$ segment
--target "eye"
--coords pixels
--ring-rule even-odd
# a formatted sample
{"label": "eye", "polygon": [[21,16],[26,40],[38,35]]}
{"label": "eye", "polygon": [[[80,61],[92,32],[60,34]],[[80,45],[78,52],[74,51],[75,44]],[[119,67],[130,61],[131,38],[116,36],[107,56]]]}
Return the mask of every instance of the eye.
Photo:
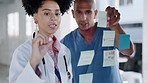
{"label": "eye", "polygon": [[50,14],[46,12],[43,14],[47,16]]}
{"label": "eye", "polygon": [[87,10],[86,13],[87,14],[89,15],[93,13],[92,12],[91,10]]}
{"label": "eye", "polygon": [[58,12],[54,14],[57,16],[60,16],[61,14],[62,13]]}
{"label": "eye", "polygon": [[76,10],[77,15],[78,14],[82,14],[83,13],[79,10]]}
{"label": "eye", "polygon": [[50,15],[50,13],[48,12],[44,12],[45,17],[46,16]]}

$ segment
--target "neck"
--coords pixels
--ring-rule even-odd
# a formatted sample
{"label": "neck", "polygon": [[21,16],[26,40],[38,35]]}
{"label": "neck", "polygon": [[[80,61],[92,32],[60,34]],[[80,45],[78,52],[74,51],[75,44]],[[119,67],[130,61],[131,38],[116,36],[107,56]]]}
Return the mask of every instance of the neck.
{"label": "neck", "polygon": [[54,34],[45,33],[45,32],[39,30],[39,33],[43,35],[48,37],[52,37],[53,39]]}
{"label": "neck", "polygon": [[91,42],[96,30],[96,25],[93,25],[95,26],[88,28],[90,29],[84,30],[78,29],[80,33],[84,38],[87,42],[88,43],[90,43]]}
{"label": "neck", "polygon": [[97,23],[95,23],[94,26],[91,27],[85,30],[83,30],[79,28],[78,29],[80,33],[83,37],[89,36],[93,36],[96,30],[97,25],[96,27]]}

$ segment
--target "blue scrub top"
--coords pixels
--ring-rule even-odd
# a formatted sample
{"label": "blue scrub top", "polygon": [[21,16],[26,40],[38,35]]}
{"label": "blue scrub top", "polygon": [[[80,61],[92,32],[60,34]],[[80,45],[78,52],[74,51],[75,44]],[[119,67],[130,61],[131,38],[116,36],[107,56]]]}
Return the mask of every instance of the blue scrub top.
{"label": "blue scrub top", "polygon": [[[82,74],[93,73],[93,82],[91,83],[122,83],[120,76],[118,65],[115,64],[114,66],[103,67],[103,51],[106,50],[112,50],[116,48],[114,47],[102,47],[102,43],[103,33],[104,30],[110,30],[109,28],[105,28],[97,27],[96,30],[95,34],[90,44],[88,44],[80,34],[78,30],[79,29],[76,29],[64,37],[62,41],[61,42],[69,48],[71,52],[72,62],[73,78],[73,83],[79,83],[79,75]],[[87,51],[90,50],[94,50],[95,52],[95,54],[92,63],[89,65],[81,66],[77,66],[79,61],[81,51]],[[115,62],[117,62],[116,60]]]}

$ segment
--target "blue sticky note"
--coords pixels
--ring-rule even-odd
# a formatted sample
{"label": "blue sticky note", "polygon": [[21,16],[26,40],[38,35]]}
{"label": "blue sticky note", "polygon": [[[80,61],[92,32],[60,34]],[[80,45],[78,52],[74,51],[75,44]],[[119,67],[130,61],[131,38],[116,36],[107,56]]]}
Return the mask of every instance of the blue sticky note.
{"label": "blue sticky note", "polygon": [[119,50],[123,50],[131,48],[130,47],[130,35],[126,34],[121,34],[119,37]]}

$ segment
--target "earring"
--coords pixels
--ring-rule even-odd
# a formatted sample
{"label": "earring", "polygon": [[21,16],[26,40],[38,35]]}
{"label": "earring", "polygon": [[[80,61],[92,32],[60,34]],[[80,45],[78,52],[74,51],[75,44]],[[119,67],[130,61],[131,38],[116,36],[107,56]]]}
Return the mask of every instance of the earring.
{"label": "earring", "polygon": [[38,27],[38,23],[36,19],[34,19],[35,27],[36,28],[35,30],[35,34],[36,36],[39,30]]}

